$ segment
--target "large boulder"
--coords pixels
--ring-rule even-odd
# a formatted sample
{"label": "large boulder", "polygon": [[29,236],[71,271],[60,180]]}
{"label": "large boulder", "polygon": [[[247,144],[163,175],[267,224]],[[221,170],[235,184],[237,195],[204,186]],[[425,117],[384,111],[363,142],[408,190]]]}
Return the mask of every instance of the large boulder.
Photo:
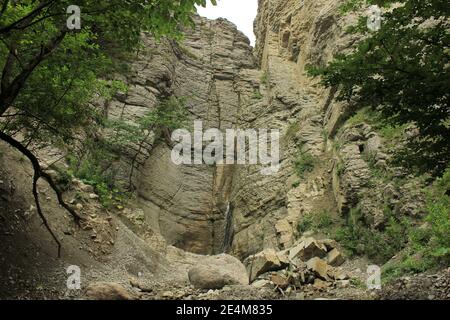
{"label": "large boulder", "polygon": [[289,259],[294,260],[292,259],[298,258],[302,260],[302,261],[306,261],[314,257],[318,257],[323,258],[327,253],[327,248],[324,244],[320,243],[312,237],[309,237],[300,242],[298,245],[289,250]]}
{"label": "large boulder", "polygon": [[92,283],[87,287],[86,292],[86,297],[91,300],[133,300],[134,298],[124,287],[119,284],[110,282],[95,282],[97,283]]}
{"label": "large boulder", "polygon": [[327,262],[332,266],[337,267],[341,265],[345,262],[345,260],[342,254],[338,249],[334,248],[327,254]]}
{"label": "large boulder", "polygon": [[283,269],[289,266],[289,262],[287,258],[283,253],[277,252],[273,249],[265,249],[257,254],[249,257],[245,260],[245,264],[250,277],[250,281],[253,281],[260,275],[270,271],[275,271]]}
{"label": "large boulder", "polygon": [[220,289],[227,285],[249,285],[249,280],[245,266],[236,258],[225,254],[208,257],[193,267],[188,272],[189,282],[195,287],[201,289]]}
{"label": "large boulder", "polygon": [[330,281],[331,279],[329,275],[330,271],[332,270],[325,260],[323,260],[317,257],[313,257],[315,258],[312,258],[306,262],[307,268],[315,273],[317,277],[321,279],[326,281]]}

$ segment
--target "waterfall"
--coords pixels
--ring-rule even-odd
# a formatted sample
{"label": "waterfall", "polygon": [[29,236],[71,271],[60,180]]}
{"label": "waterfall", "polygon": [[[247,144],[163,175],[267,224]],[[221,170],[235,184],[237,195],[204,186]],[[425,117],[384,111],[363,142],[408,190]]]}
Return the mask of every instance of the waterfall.
{"label": "waterfall", "polygon": [[222,252],[227,252],[230,248],[232,244],[234,235],[233,220],[233,210],[232,206],[230,202],[228,202],[225,217],[225,228],[224,237],[222,245]]}

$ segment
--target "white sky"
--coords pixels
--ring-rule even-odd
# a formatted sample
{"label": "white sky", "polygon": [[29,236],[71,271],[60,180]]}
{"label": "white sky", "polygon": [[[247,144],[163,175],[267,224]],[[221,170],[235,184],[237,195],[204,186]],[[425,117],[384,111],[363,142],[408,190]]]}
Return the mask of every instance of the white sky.
{"label": "white sky", "polygon": [[217,0],[217,6],[212,6],[208,0],[208,6],[205,8],[198,6],[198,12],[199,14],[210,19],[216,19],[220,17],[225,18],[237,25],[237,28],[245,34],[250,40],[252,46],[254,46],[255,40],[255,36],[253,32],[253,22],[257,14],[258,0]]}

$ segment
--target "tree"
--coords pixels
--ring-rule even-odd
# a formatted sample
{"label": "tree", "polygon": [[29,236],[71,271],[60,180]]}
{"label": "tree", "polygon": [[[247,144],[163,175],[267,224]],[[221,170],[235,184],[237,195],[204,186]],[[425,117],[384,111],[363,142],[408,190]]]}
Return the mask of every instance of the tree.
{"label": "tree", "polygon": [[356,10],[367,4],[378,5],[384,9],[381,29],[375,32],[370,31],[367,26],[367,17],[361,17],[358,24],[348,31],[360,34],[362,39],[351,53],[337,55],[333,61],[326,66],[309,66],[308,72],[313,76],[321,76],[321,83],[327,87],[339,88],[338,100],[355,102],[359,107],[368,106],[380,112],[387,121],[397,124],[414,123],[421,133],[411,141],[407,149],[408,155],[407,162],[415,164],[417,169],[424,168],[438,174],[445,170],[450,160],[450,125],[449,86],[450,82],[449,65],[449,49],[450,37],[448,0],[350,0],[344,4],[345,11]]}
{"label": "tree", "polygon": [[[191,15],[195,10],[196,5],[206,6],[207,0],[0,0],[0,139],[20,151],[32,162],[35,173],[33,181],[33,191],[39,214],[58,245],[58,256],[60,246],[58,241],[47,224],[41,210],[36,189],[37,182],[41,177],[47,180],[56,193],[61,204],[70,212],[77,222],[83,219],[73,209],[66,205],[56,184],[40,165],[38,159],[28,147],[31,141],[39,140],[66,145],[75,139],[77,130],[95,130],[95,125],[104,121],[101,112],[90,104],[95,96],[111,97],[122,84],[109,78],[115,67],[113,59],[122,53],[129,52],[139,47],[141,32],[149,32],[158,39],[164,36],[177,40],[182,37],[181,27],[194,24]],[[81,30],[69,30],[67,22],[71,15],[67,9],[74,4],[81,9]],[[23,137],[22,141],[18,140],[15,135],[20,132]]]}

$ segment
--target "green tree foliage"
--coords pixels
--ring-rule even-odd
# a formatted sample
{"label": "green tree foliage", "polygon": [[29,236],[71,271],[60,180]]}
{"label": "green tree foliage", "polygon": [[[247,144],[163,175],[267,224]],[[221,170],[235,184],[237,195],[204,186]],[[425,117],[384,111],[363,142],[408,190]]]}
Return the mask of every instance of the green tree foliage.
{"label": "green tree foliage", "polygon": [[[165,36],[176,40],[181,38],[183,27],[193,25],[191,15],[195,10],[196,5],[206,6],[207,0],[0,0],[0,139],[23,153],[34,166],[33,193],[39,214],[60,249],[60,244],[47,223],[40,207],[37,183],[40,178],[45,179],[56,192],[59,202],[78,222],[81,218],[65,203],[58,187],[51,177],[41,167],[37,158],[27,147],[32,142],[58,143],[64,146],[74,146],[77,139],[95,137],[96,129],[105,123],[103,111],[91,105],[95,98],[111,98],[117,90],[123,89],[123,84],[113,80],[111,76],[119,64],[114,63],[114,58],[138,48],[142,32],[149,32],[157,39]],[[72,30],[67,26],[73,12],[68,10],[69,6],[78,6],[81,11],[81,29]],[[104,145],[94,138],[95,146],[100,148]],[[161,119],[170,127],[170,119]],[[101,158],[103,153],[99,152],[96,158]],[[25,137],[18,142],[18,136]],[[150,125],[143,122],[140,126]],[[214,5],[216,0],[210,0]]]}
{"label": "green tree foliage", "polygon": [[365,255],[373,261],[382,264],[386,262],[406,246],[407,240],[407,231],[409,227],[408,221],[404,219],[400,221],[391,215],[387,220],[386,226],[381,230],[371,229],[367,224],[361,215],[360,209],[351,209],[345,225],[341,226],[336,232],[335,237],[347,251],[351,255]]}
{"label": "green tree foliage", "polygon": [[352,0],[346,2],[342,8],[344,12],[375,4],[385,8],[380,31],[372,32],[367,28],[367,17],[361,17],[358,24],[350,28],[349,32],[360,34],[361,40],[351,53],[337,55],[333,61],[326,66],[309,66],[309,73],[313,76],[321,76],[322,85],[339,88],[338,100],[355,102],[360,106],[368,106],[381,112],[385,118],[395,124],[414,123],[421,132],[416,138],[411,140],[411,148],[408,149],[409,159],[421,159],[419,164],[427,169],[431,169],[440,174],[446,167],[450,159],[450,124],[449,87],[450,81],[449,66],[450,44],[449,9],[447,0]]}
{"label": "green tree foliage", "polygon": [[[138,48],[141,31],[151,32],[156,38],[166,36],[178,40],[182,35],[180,27],[192,24],[191,14],[195,9],[195,5],[206,5],[206,0],[154,0],[150,1],[144,0],[125,1],[121,0],[80,0],[76,1],[50,0],[26,0],[20,1],[0,0],[0,67],[2,71],[0,98],[0,116],[7,119],[0,130],[11,134],[24,128],[28,128],[31,135],[46,138],[58,138],[64,141],[71,137],[73,129],[86,126],[102,116],[89,104],[95,96],[110,97],[121,85],[108,78],[116,65],[111,60],[118,54]],[[67,30],[67,22],[69,15],[66,10],[71,5],[78,5],[81,9],[81,30]]]}

